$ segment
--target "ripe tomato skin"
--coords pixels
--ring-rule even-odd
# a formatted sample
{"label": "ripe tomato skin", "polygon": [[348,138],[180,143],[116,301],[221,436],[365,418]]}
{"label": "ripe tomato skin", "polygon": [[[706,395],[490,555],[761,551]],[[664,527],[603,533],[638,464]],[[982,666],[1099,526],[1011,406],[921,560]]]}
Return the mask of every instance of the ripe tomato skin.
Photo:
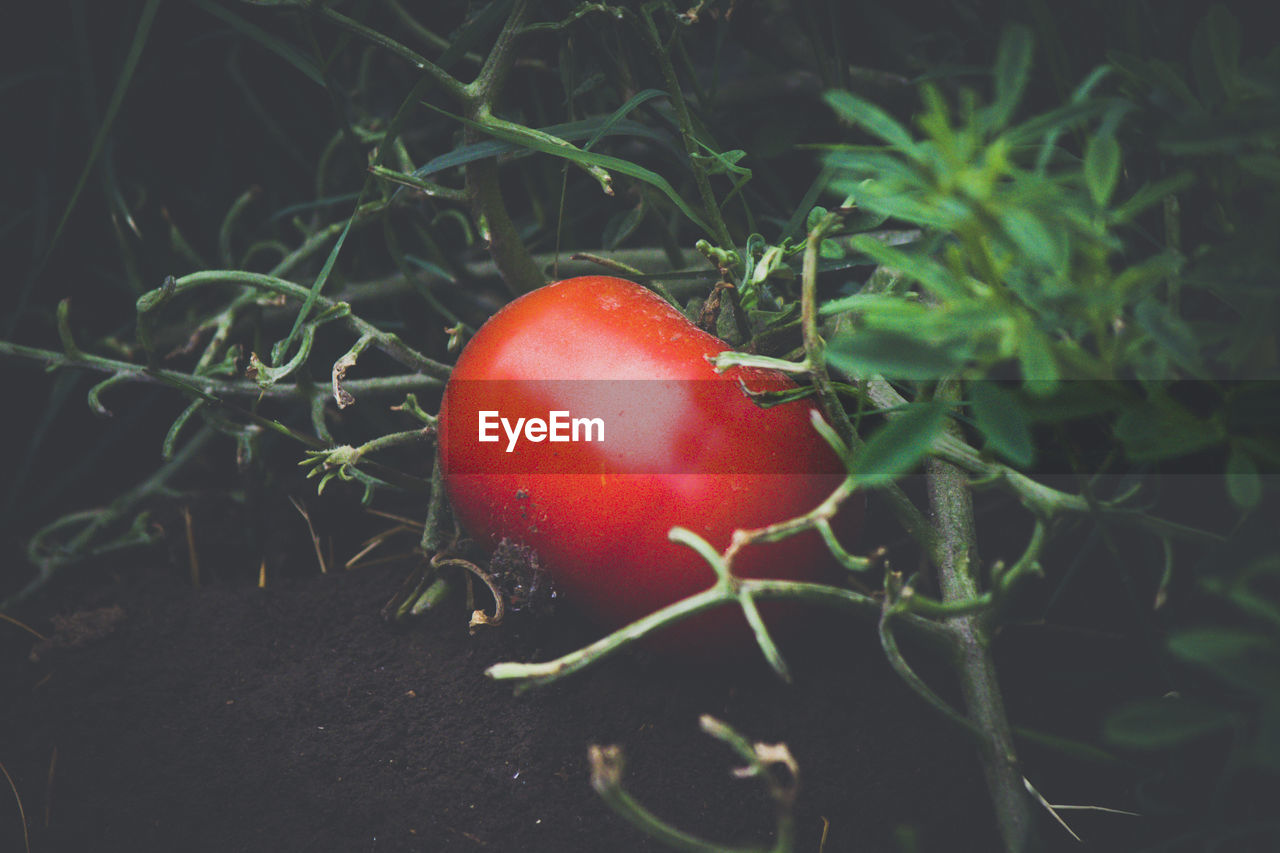
{"label": "ripe tomato skin", "polygon": [[[460,355],[442,400],[440,440],[448,493],[459,523],[480,542],[493,547],[505,538],[533,547],[565,602],[581,610],[602,628],[613,629],[711,586],[715,575],[699,555],[667,538],[672,526],[686,527],[724,550],[734,529],[759,527],[803,514],[819,504],[843,478],[842,464],[809,423],[811,403],[803,400],[763,410],[742,393],[740,380],[754,391],[793,389],[791,380],[777,371],[735,368],[718,375],[707,359],[729,347],[696,327],[658,296],[632,282],[606,276],[585,276],[549,285],[510,302],[482,327]],[[600,415],[621,439],[603,443],[523,443],[506,453],[507,437],[487,445],[478,442],[478,411],[487,410],[522,416],[564,409],[575,415]],[[733,562],[735,576],[830,581],[835,563],[816,533],[810,531],[779,542],[747,546]],[[680,643],[735,644],[749,637],[741,612],[723,608],[686,622],[670,633]],[[847,541],[861,520],[860,497],[838,515],[838,533]]]}

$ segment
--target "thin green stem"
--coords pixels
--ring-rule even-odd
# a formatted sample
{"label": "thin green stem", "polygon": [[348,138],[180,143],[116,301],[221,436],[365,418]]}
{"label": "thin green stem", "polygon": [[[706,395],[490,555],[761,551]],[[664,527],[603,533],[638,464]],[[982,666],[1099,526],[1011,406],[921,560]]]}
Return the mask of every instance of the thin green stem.
{"label": "thin green stem", "polygon": [[[825,234],[841,220],[838,214],[830,213],[811,230],[807,236],[803,258],[801,320],[803,344],[806,355],[805,362],[818,390],[818,396],[828,420],[856,458],[865,445],[854,429],[835,391],[826,368],[825,345],[818,327],[817,271],[819,250]],[[897,484],[886,485],[882,490],[895,516],[913,539],[931,556],[936,558],[939,546],[935,532],[923,515]]]}
{"label": "thin green stem", "polygon": [[708,175],[699,158],[700,153],[691,116],[680,81],[668,52],[664,47],[651,8],[647,5],[641,7],[640,13],[651,50],[663,75],[665,88],[673,107],[698,191],[701,198],[705,219],[711,225],[712,235],[720,247],[727,249],[733,245],[733,238],[724,220]]}
{"label": "thin green stem", "polygon": [[481,68],[473,82],[463,87],[464,100],[469,104],[489,107],[494,103],[515,60],[514,44],[519,39],[528,8],[527,0],[515,0],[504,24]]}
{"label": "thin green stem", "polygon": [[1032,574],[1042,574],[1038,560],[1040,554],[1047,539],[1047,526],[1043,519],[1036,518],[1030,540],[1024,552],[1011,567],[1004,568],[997,564],[998,571],[993,568],[992,577],[993,592],[998,603],[1006,601],[1012,589],[1025,577]]}
{"label": "thin green stem", "polygon": [[[387,5],[399,21],[422,41],[434,48],[441,50],[447,50],[451,44],[450,40],[429,29],[405,10],[399,0],[387,0]],[[461,58],[471,63],[478,65],[482,64],[484,58],[473,52],[462,53]]]}
{"label": "thin green stem", "polygon": [[[42,362],[51,368],[79,368],[114,374],[112,383],[130,381],[171,386],[180,385],[197,389],[208,395],[239,396],[280,399],[309,399],[315,396],[326,397],[328,391],[321,385],[280,383],[264,389],[254,382],[241,380],[230,380],[160,368],[83,353],[75,359],[60,352],[0,341],[0,354]],[[397,392],[440,387],[443,379],[421,374],[400,375],[348,381],[344,385],[352,392]],[[108,387],[100,382],[94,389],[100,393]]]}
{"label": "thin green stem", "polygon": [[[451,281],[442,275],[423,270],[409,275],[397,273],[375,279],[349,283],[332,297],[353,304],[382,300],[394,294],[402,294],[414,289],[420,284]],[[617,249],[606,257],[633,269],[653,271],[645,275],[635,275],[638,280],[670,272],[664,250],[660,248]],[[665,286],[673,296],[687,297],[695,292],[704,290],[707,277],[704,267],[700,266],[668,281]],[[575,255],[566,259],[560,257],[558,275],[564,277],[599,273],[597,255]],[[473,279],[491,279],[501,274],[494,260],[469,261],[460,267],[467,277]],[[534,266],[540,270],[551,266],[557,259],[553,252],[533,254]]]}
{"label": "thin green stem", "polygon": [[439,198],[455,202],[462,202],[467,200],[467,195],[465,190],[447,187],[403,171],[399,171],[374,164],[369,167],[370,173],[379,178],[407,187],[417,190],[423,195],[434,198]]}
{"label": "thin green stem", "polygon": [[384,450],[392,447],[417,443],[423,441],[428,440],[432,437],[429,431],[424,429],[415,429],[385,435],[369,441],[356,448],[357,455],[362,456],[368,453]]}
{"label": "thin green stem", "polygon": [[[876,620],[880,619],[881,603],[876,599],[851,590],[821,584],[761,579],[736,579],[738,591],[721,584],[670,605],[612,633],[590,645],[551,661],[536,663],[498,663],[485,672],[492,679],[517,681],[516,692],[552,683],[610,657],[635,641],[694,614],[736,601],[739,590],[757,600],[793,600],[852,612],[865,619]],[[898,617],[903,628],[914,637],[938,647],[945,647],[949,642],[948,632],[941,626],[931,621],[905,614]]]}
{"label": "thin green stem", "polygon": [[634,826],[669,848],[687,853],[788,853],[793,849],[794,831],[789,808],[784,811],[778,824],[775,843],[772,848],[728,846],[707,841],[670,825],[639,802],[623,787],[622,780],[625,764],[623,753],[619,747],[591,745],[589,752],[592,786],[608,806]]}
{"label": "thin green stem", "polygon": [[[165,286],[141,295],[137,305],[141,327],[142,317],[176,296],[187,291],[210,285],[248,286],[258,290],[285,296],[303,302],[311,295],[309,289],[272,275],[232,270],[212,270],[189,274]],[[369,336],[377,348],[406,366],[438,379],[446,380],[452,370],[449,366],[423,356],[391,333],[385,332],[354,314],[348,314],[340,320],[350,330],[360,336]],[[317,296],[314,303],[322,310],[336,308],[343,304],[323,296]]]}
{"label": "thin green stem", "polygon": [[[27,599],[36,592],[60,570],[96,553],[112,549],[110,544],[96,549],[90,547],[96,537],[106,528],[128,515],[146,498],[166,488],[170,478],[182,470],[216,433],[211,427],[205,426],[167,462],[146,479],[116,499],[105,509],[91,511],[82,515],[93,519],[78,533],[47,556],[37,559],[39,573],[23,588],[0,603],[0,610],[7,610]],[[59,522],[54,524],[32,538],[30,549],[34,549]]]}
{"label": "thin green stem", "polygon": [[421,55],[399,42],[336,11],[328,4],[318,3],[312,5],[321,17],[349,32],[378,46],[392,54],[411,63],[430,77],[453,99],[465,103],[469,96],[467,88],[451,75]]}
{"label": "thin green stem", "polygon": [[907,686],[929,705],[979,743],[985,742],[985,734],[975,723],[953,708],[930,688],[909,665],[901,653],[891,627],[891,621],[901,618],[903,611],[891,606],[885,606],[877,625],[878,633],[882,648],[890,665]]}
{"label": "thin green stem", "polygon": [[248,208],[262,193],[261,188],[254,186],[243,193],[233,203],[225,216],[219,229],[218,240],[219,259],[226,266],[232,266],[236,263],[233,254],[232,239],[234,235],[235,226]]}
{"label": "thin green stem", "polygon": [[[271,269],[270,274],[276,276],[284,276],[305,260],[315,254],[329,242],[341,235],[348,225],[348,220],[344,219],[331,223],[308,235],[304,241]],[[365,224],[395,204],[403,204],[409,200],[391,197],[363,203],[357,207],[350,220],[350,227],[356,228]]]}
{"label": "thin green stem", "polygon": [[444,483],[443,465],[437,444],[430,481],[430,493],[420,546],[425,554],[433,555],[443,550],[454,536],[452,513]]}
{"label": "thin green stem", "polygon": [[854,429],[842,404],[834,390],[827,370],[825,354],[826,342],[821,336],[818,326],[817,269],[819,248],[827,232],[841,220],[837,213],[827,214],[808,234],[803,255],[801,302],[801,325],[803,344],[811,376],[824,412],[832,425],[847,445],[854,441]]}

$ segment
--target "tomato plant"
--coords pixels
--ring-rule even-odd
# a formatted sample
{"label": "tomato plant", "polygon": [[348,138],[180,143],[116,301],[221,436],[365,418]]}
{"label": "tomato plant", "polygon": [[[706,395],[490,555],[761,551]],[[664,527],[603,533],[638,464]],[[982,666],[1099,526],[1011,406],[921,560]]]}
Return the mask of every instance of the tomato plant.
{"label": "tomato plant", "polygon": [[[493,316],[466,346],[449,381],[442,406],[441,447],[450,499],[462,527],[490,547],[506,538],[534,548],[563,597],[603,627],[617,627],[712,585],[715,575],[700,555],[667,539],[671,527],[684,526],[723,550],[735,529],[759,527],[805,513],[821,502],[842,479],[844,467],[810,424],[811,406],[801,399],[761,408],[745,392],[779,392],[797,387],[784,374],[753,368],[734,368],[719,374],[708,360],[728,347],[690,322],[658,296],[629,280],[589,275],[552,284],[517,299]],[[834,562],[820,537],[813,530],[779,542],[749,545],[734,562],[735,575],[800,580],[828,579]],[[702,640],[746,630],[737,608],[723,608],[710,619],[696,619],[692,633]],[[850,501],[840,520],[846,539],[860,521],[861,510]]]}

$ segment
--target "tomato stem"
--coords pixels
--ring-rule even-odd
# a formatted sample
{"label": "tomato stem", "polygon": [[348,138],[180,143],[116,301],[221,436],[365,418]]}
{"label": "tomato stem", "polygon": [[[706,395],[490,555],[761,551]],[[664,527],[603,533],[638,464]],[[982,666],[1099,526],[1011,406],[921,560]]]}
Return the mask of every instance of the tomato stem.
{"label": "tomato stem", "polygon": [[[825,343],[818,327],[817,267],[820,246],[825,236],[842,221],[842,215],[836,210],[822,217],[808,233],[805,244],[801,282],[801,322],[805,359],[826,418],[856,459],[866,445],[857,433],[835,391],[826,367]],[[933,557],[938,553],[937,535],[919,510],[896,483],[889,483],[882,489],[894,514],[910,535]]]}
{"label": "tomato stem", "polygon": [[[967,610],[944,619],[943,624],[949,629],[954,643],[954,660],[967,713],[966,724],[978,733],[983,768],[1005,846],[1010,853],[1038,849],[1034,802],[1026,791],[991,652],[993,609],[989,607],[977,611]],[[948,460],[930,459],[926,465],[929,499],[942,547],[941,560],[937,563],[938,579],[945,602],[970,602],[980,597],[977,574],[976,537],[971,490],[964,471]],[[949,382],[941,386],[937,394],[947,400],[959,399],[956,384]],[[948,427],[954,433],[959,428],[952,422]]]}
{"label": "tomato stem", "polygon": [[[727,743],[748,761],[748,766],[735,772],[735,776],[758,776],[766,780],[777,811],[774,845],[767,850],[756,847],[733,847],[710,842],[674,827],[646,808],[627,791],[622,783],[625,767],[625,756],[618,745],[591,745],[588,751],[592,786],[608,806],[643,832],[674,849],[696,853],[790,853],[794,848],[794,819],[792,813],[797,772],[796,763],[784,745],[747,744],[744,738],[724,723],[704,715],[701,722],[704,731]],[[769,764],[784,764],[789,772],[792,780],[790,785],[778,783],[769,771]]]}
{"label": "tomato stem", "polygon": [[[851,590],[819,583],[763,579],[737,579],[738,593],[720,584],[670,605],[611,633],[589,645],[551,661],[532,663],[502,662],[487,668],[486,675],[495,680],[516,682],[515,689],[517,693],[552,683],[604,660],[641,638],[703,611],[737,601],[737,594],[746,594],[757,600],[794,600],[851,612],[871,622],[880,618],[881,602],[876,598]],[[947,648],[951,642],[949,632],[936,622],[910,614],[896,616],[902,628],[913,638],[936,648]]]}

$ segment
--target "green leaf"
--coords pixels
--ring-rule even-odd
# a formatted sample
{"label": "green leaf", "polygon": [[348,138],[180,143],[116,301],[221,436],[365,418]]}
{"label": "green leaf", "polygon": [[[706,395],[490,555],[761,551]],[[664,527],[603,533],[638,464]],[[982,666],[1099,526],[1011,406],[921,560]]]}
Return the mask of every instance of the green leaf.
{"label": "green leaf", "polygon": [[1020,100],[1028,78],[1033,50],[1032,34],[1026,26],[1012,25],[1005,29],[1000,42],[994,71],[996,96],[988,112],[988,119],[992,129],[999,129],[1007,124]]}
{"label": "green leaf", "polygon": [[925,255],[905,252],[867,235],[857,235],[851,239],[851,247],[866,255],[879,264],[893,268],[921,284],[939,299],[945,302],[963,298],[968,295],[948,269]]}
{"label": "green leaf", "polygon": [[347,221],[308,293],[286,338],[273,347],[273,361],[278,362],[291,347],[301,331],[334,266],[352,226],[360,209],[360,199],[356,200],[355,211]]}
{"label": "green leaf", "polygon": [[1201,104],[1183,78],[1168,63],[1155,59],[1145,61],[1134,55],[1118,51],[1108,52],[1108,61],[1132,80],[1139,82],[1154,90],[1163,90],[1182,101],[1182,106],[1197,111],[1201,108]]}
{"label": "green leaf", "polygon": [[319,68],[312,59],[301,53],[292,46],[226,7],[210,0],[192,0],[198,7],[227,23],[247,37],[255,41],[293,66],[314,83],[320,86],[325,86],[323,75]]}
{"label": "green leaf", "polygon": [[[87,158],[45,250],[41,268],[54,251],[95,165],[107,141],[149,37],[149,33],[160,4],[159,0],[148,0],[141,12],[126,56],[101,123],[95,135]],[[14,323],[21,318],[32,287],[39,276],[28,278],[18,299],[18,307],[11,315]]]}
{"label": "green leaf", "polygon": [[1274,773],[1280,770],[1280,700],[1273,700],[1263,705],[1258,717],[1258,730],[1253,740],[1248,758],[1249,762],[1256,766],[1262,767]]}
{"label": "green leaf", "polygon": [[1029,467],[1034,460],[1035,452],[1028,416],[1017,397],[990,381],[979,381],[969,384],[972,415],[977,426],[986,439],[989,447],[1011,462],[1022,467]]}
{"label": "green leaf", "polygon": [[615,249],[633,234],[643,220],[644,214],[644,204],[639,204],[627,210],[617,213],[606,223],[601,239],[603,247],[607,250]]}
{"label": "green leaf", "polygon": [[1224,97],[1215,68],[1209,42],[1209,21],[1207,17],[1199,22],[1192,36],[1190,58],[1191,70],[1199,100],[1213,113],[1220,104]]}
{"label": "green leaf", "polygon": [[823,239],[819,246],[819,256],[824,259],[833,260],[839,260],[845,258],[847,254],[843,246],[839,241],[832,239]]}
{"label": "green leaf", "polygon": [[913,469],[928,453],[935,439],[940,436],[947,418],[947,408],[933,403],[912,404],[900,414],[894,416],[872,436],[855,462],[853,472],[858,484],[872,487],[886,485]]}
{"label": "green leaf", "polygon": [[1266,431],[1274,435],[1280,436],[1280,397],[1274,381],[1259,381],[1234,383],[1227,397],[1227,419],[1232,431],[1243,430],[1255,430]]}
{"label": "green leaf", "polygon": [[850,376],[864,378],[879,375],[897,379],[922,380],[939,380],[954,373],[966,360],[969,352],[958,345],[931,346],[911,336],[878,330],[862,329],[839,334],[832,340],[826,352],[828,363]]}
{"label": "green leaf", "polygon": [[1142,700],[1126,704],[1112,713],[1104,723],[1104,734],[1107,740],[1118,745],[1145,750],[1167,749],[1224,729],[1232,723],[1230,711],[1205,702],[1180,698]]}
{"label": "green leaf", "polygon": [[1129,221],[1152,205],[1159,203],[1167,196],[1183,191],[1195,183],[1195,174],[1187,169],[1174,175],[1151,184],[1144,185],[1131,197],[1114,210],[1111,219],[1117,224]]}
{"label": "green leaf", "polygon": [[1267,637],[1257,632],[1241,629],[1213,628],[1199,628],[1180,631],[1171,635],[1168,641],[1169,648],[1175,656],[1185,661],[1209,667],[1215,667],[1228,660],[1244,657],[1272,645]]}
{"label": "green leaf", "polygon": [[886,311],[909,313],[921,317],[930,309],[914,301],[910,301],[897,295],[889,295],[878,293],[857,293],[852,295],[830,300],[822,304],[819,311],[822,316],[828,316],[853,311],[864,313]]}
{"label": "green leaf", "polygon": [[1232,502],[1245,509],[1255,507],[1261,498],[1262,486],[1261,479],[1252,458],[1239,445],[1233,445],[1227,459],[1225,473],[1227,490]]}
{"label": "green leaf", "polygon": [[1280,109],[1276,108],[1274,96],[1269,104],[1249,102],[1247,106],[1234,109],[1224,115],[1191,118],[1180,123],[1164,133],[1158,143],[1160,151],[1175,155],[1216,154],[1236,156],[1249,147],[1273,147],[1277,133],[1280,129]]}
{"label": "green leaf", "polygon": [[1198,418],[1167,397],[1158,396],[1127,407],[1117,420],[1114,433],[1124,446],[1128,457],[1136,461],[1152,461],[1183,456],[1214,446],[1226,437],[1220,424]]}
{"label": "green leaf", "polygon": [[[874,198],[884,195],[890,195],[905,188],[916,190],[925,189],[915,165],[904,161],[901,156],[877,146],[844,145],[833,148],[824,154],[824,164],[833,170],[842,173],[842,185],[846,190],[831,184],[827,189]],[[879,191],[879,196],[876,190],[880,187],[888,188]]]}
{"label": "green leaf", "polygon": [[1057,363],[1047,336],[1038,329],[1032,328],[1027,330],[1020,336],[1018,357],[1021,373],[1026,388],[1033,393],[1040,396],[1052,395],[1057,389],[1060,376]]}
{"label": "green leaf", "polygon": [[1274,184],[1280,185],[1280,157],[1266,154],[1252,154],[1239,157],[1236,161],[1240,168],[1252,175]]}
{"label": "green leaf", "polygon": [[1238,20],[1223,4],[1216,4],[1210,8],[1206,17],[1209,51],[1214,69],[1223,92],[1229,97],[1233,97],[1238,87],[1241,40],[1241,28]]}
{"label": "green leaf", "polygon": [[752,173],[750,169],[737,165],[746,155],[746,151],[739,149],[716,153],[701,154],[696,152],[690,155],[693,161],[699,163],[707,174],[729,174],[750,177]]}
{"label": "green leaf", "polygon": [[754,391],[749,388],[745,381],[739,380],[742,391],[748,396],[755,405],[763,409],[771,408],[778,405],[789,403],[812,396],[815,391],[813,386],[801,386],[781,391]]}
{"label": "green leaf", "polygon": [[1089,742],[1016,725],[1014,732],[1017,738],[1073,759],[1107,767],[1124,767],[1126,763],[1115,755]]}
{"label": "green leaf", "polygon": [[1031,422],[1058,423],[1071,420],[1099,415],[1113,410],[1122,405],[1125,398],[1123,389],[1118,382],[1097,381],[1070,381],[1058,383],[1056,390],[1050,394],[1030,394],[1020,402]]}
{"label": "green leaf", "polygon": [[1276,628],[1280,628],[1280,607],[1271,591],[1280,575],[1280,553],[1268,555],[1253,562],[1235,578],[1230,581],[1220,576],[1205,577],[1201,582],[1201,586],[1210,593],[1226,598],[1250,616],[1267,621]]}
{"label": "green leaf", "polygon": [[583,146],[584,149],[589,150],[604,136],[612,133],[627,115],[646,102],[655,98],[667,97],[667,93],[661,90],[651,88],[639,92],[633,96],[600,123],[598,127]]}
{"label": "green leaf", "polygon": [[1121,148],[1112,133],[1100,133],[1091,136],[1086,143],[1084,162],[1084,175],[1091,197],[1100,208],[1106,206],[1115,188],[1120,171]]}
{"label": "green leaf", "polygon": [[1041,139],[1054,139],[1063,132],[1092,120],[1107,109],[1108,103],[1103,100],[1088,100],[1078,103],[1070,103],[1033,117],[1006,131],[1001,138],[1012,146],[1026,145]]}
{"label": "green leaf", "polygon": [[1272,638],[1262,633],[1238,628],[1200,628],[1180,631],[1169,636],[1168,645],[1171,653],[1180,660],[1200,666],[1228,684],[1251,693],[1280,698],[1280,649]]}
{"label": "green leaf", "polygon": [[1063,269],[1067,263],[1068,251],[1060,233],[1052,229],[1030,210],[1022,207],[1009,207],[1000,218],[1006,232],[1021,252],[1041,266],[1057,270]]}
{"label": "green leaf", "polygon": [[916,146],[909,131],[902,125],[878,107],[846,91],[829,91],[823,96],[826,103],[835,110],[838,116],[860,127],[896,149],[913,157],[916,157]]}
{"label": "green leaf", "polygon": [[1174,252],[1166,252],[1153,256],[1138,264],[1125,268],[1113,281],[1112,288],[1114,299],[1121,303],[1138,299],[1149,288],[1169,279],[1180,272],[1182,265],[1182,258]]}
{"label": "green leaf", "polygon": [[622,174],[647,184],[660,191],[691,221],[708,234],[712,231],[702,218],[678,193],[665,177],[631,162],[615,157],[582,150],[562,139],[545,133],[494,119],[484,122],[477,122],[431,107],[435,110],[479,131],[517,145],[567,160],[585,168],[603,169]]}
{"label": "green leaf", "polygon": [[1154,298],[1146,298],[1135,307],[1135,317],[1140,327],[1166,351],[1178,365],[1195,377],[1204,377],[1205,371],[1201,358],[1199,342],[1190,328],[1182,318],[1174,314],[1167,304]]}
{"label": "green leaf", "polygon": [[[624,119],[616,120],[611,117],[596,117],[544,127],[536,131],[570,142],[586,139],[584,150],[589,148],[603,136],[624,136],[644,138],[659,144],[676,153],[670,137],[638,122]],[[523,144],[512,141],[492,139],[461,146],[436,157],[419,167],[413,174],[418,177],[426,177],[479,160],[506,154],[521,156],[536,153]]]}
{"label": "green leaf", "polygon": [[[892,217],[942,231],[953,229],[973,215],[968,203],[952,198],[939,199],[924,195],[914,186],[915,176],[893,174],[900,169],[889,166],[872,180],[853,179],[842,173],[831,183],[831,188],[850,197],[861,208],[885,218]],[[835,168],[841,168],[839,159],[833,156],[826,161]]]}

